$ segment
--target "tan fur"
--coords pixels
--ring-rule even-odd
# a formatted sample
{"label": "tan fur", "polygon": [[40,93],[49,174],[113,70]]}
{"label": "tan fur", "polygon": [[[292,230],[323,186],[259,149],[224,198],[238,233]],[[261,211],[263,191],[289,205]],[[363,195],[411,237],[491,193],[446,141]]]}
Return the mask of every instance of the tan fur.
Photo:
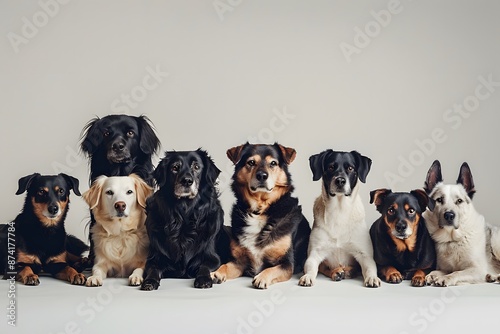
{"label": "tan fur", "polygon": [[273,267],[267,268],[254,277],[253,282],[254,287],[261,289],[266,289],[271,285],[275,283],[282,282],[289,280],[292,276],[292,268],[285,269],[281,266],[278,265]]}
{"label": "tan fur", "polygon": [[26,265],[16,276],[16,280],[26,285],[38,285],[39,283],[39,277],[32,271],[31,267],[27,266]]}
{"label": "tan fur", "polygon": [[397,269],[392,266],[388,266],[380,269],[380,272],[382,276],[384,276],[386,282],[395,283],[399,283],[403,280],[403,276],[401,274]]}

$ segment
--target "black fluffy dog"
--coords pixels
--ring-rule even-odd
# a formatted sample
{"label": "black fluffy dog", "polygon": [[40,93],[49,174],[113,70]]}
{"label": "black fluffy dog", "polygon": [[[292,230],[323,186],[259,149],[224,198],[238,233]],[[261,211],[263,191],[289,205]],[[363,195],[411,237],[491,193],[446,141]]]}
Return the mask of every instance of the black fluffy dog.
{"label": "black fluffy dog", "polygon": [[155,290],[159,288],[161,278],[195,278],[194,284],[195,288],[208,288],[212,287],[211,271],[217,269],[220,263],[220,258],[216,251],[216,243],[219,237],[223,232],[223,212],[216,187],[216,180],[220,172],[206,152],[200,149],[195,151],[167,152],[159,164],[154,173],[159,190],[147,200],[146,210],[147,214],[146,225],[150,242],[149,255],[146,263],[142,290]]}
{"label": "black fluffy dog", "polygon": [[[99,176],[127,176],[133,173],[137,175],[152,187],[154,182],[152,175],[154,168],[152,161],[152,156],[160,148],[160,142],[154,131],[151,121],[145,116],[113,115],[109,115],[102,118],[95,118],[88,122],[82,132],[81,150],[88,156],[90,165],[90,184]],[[90,249],[89,258],[82,266],[86,267],[92,267],[94,259],[93,242],[89,231]],[[90,231],[96,222],[91,214]]]}

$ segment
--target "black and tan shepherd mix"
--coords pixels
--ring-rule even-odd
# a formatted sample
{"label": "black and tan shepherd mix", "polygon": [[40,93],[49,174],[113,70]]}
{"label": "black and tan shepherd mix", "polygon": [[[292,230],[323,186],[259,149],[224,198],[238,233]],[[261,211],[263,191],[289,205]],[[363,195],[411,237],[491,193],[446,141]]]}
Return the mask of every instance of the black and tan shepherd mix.
{"label": "black and tan shepherd mix", "polygon": [[434,243],[428,231],[422,214],[428,206],[432,208],[433,204],[424,191],[419,189],[408,192],[398,192],[394,193],[388,189],[379,189],[370,192],[370,203],[374,203],[382,216],[373,223],[370,230],[374,251],[374,259],[377,265],[379,276],[387,282],[392,283],[400,283],[404,280],[411,279],[411,286],[425,286],[425,275],[435,268],[436,262],[436,255]]}
{"label": "black and tan shepherd mix", "polygon": [[153,174],[160,189],[147,200],[146,209],[147,213],[146,226],[150,242],[148,258],[146,262],[144,277],[141,289],[148,291],[158,289],[161,278],[194,278],[194,288],[208,288],[212,287],[211,271],[217,269],[220,264],[220,259],[216,249],[216,245],[222,232],[224,214],[218,196],[216,181],[220,171],[215,165],[205,150],[199,149],[195,151],[167,152]]}
{"label": "black and tan shepherd mix", "polygon": [[80,196],[78,179],[62,173],[57,175],[43,175],[36,173],[20,179],[17,195],[27,192],[22,212],[14,219],[16,241],[15,245],[16,251],[16,264],[17,280],[26,285],[38,285],[40,282],[38,274],[42,272],[48,273],[59,279],[67,281],[75,285],[83,285],[86,280],[85,276],[73,268],[72,264],[79,261],[83,252],[89,248],[79,239],[66,233],[64,225],[69,206],[69,197],[71,189],[76,195]]}
{"label": "black and tan shepherd mix", "polygon": [[231,219],[231,260],[211,274],[216,284],[245,275],[253,277],[253,286],[260,289],[264,289],[275,283],[289,280],[293,274],[302,271],[307,254],[307,250],[310,231],[309,223],[302,214],[298,199],[292,196],[293,187],[288,167],[296,157],[296,152],[293,148],[285,147],[276,143],[272,145],[254,145],[248,143],[227,150],[227,156],[235,165],[235,169],[232,179],[232,189],[236,197],[236,202],[232,208]]}

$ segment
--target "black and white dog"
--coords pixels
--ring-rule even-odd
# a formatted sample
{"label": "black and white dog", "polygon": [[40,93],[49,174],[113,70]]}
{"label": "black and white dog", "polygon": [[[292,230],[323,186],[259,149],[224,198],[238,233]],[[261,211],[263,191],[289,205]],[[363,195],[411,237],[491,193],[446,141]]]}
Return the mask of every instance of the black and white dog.
{"label": "black and white dog", "polygon": [[364,280],[364,285],[368,287],[379,287],[381,282],[377,275],[377,268],[373,256],[373,250],[369,232],[369,228],[365,221],[365,213],[364,206],[358,193],[360,181],[364,183],[370,170],[372,161],[356,151],[344,152],[327,150],[313,156],[309,159],[314,181],[322,179],[322,189],[321,194],[314,202],[314,221],[309,243],[308,256],[304,269],[305,274],[299,279],[299,286],[312,286],[317,276],[318,271],[336,281],[355,276],[360,266]]}

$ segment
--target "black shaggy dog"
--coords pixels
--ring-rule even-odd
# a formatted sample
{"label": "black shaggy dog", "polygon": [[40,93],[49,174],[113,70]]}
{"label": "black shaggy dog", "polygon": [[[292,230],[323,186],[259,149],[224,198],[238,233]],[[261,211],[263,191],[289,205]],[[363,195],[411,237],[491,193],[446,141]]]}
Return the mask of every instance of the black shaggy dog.
{"label": "black shaggy dog", "polygon": [[[102,118],[96,117],[87,123],[82,132],[81,150],[88,156],[90,165],[90,184],[99,176],[127,176],[133,173],[142,178],[148,185],[153,186],[154,181],[152,175],[154,168],[152,161],[152,156],[160,148],[160,141],[156,135],[151,121],[145,116],[113,115],[109,115]],[[88,260],[81,265],[87,267],[92,267],[94,259],[93,243],[89,231],[90,249]],[[91,214],[90,231],[96,222]]]}
{"label": "black shaggy dog", "polygon": [[216,187],[216,180],[220,172],[208,155],[206,151],[199,149],[195,151],[167,152],[159,164],[154,173],[159,190],[147,200],[146,209],[147,213],[146,226],[150,240],[149,253],[145,268],[142,290],[155,290],[159,288],[161,278],[195,278],[194,288],[208,288],[212,287],[211,271],[217,269],[220,263],[220,258],[216,250],[216,243],[224,238],[223,225],[223,212]]}

